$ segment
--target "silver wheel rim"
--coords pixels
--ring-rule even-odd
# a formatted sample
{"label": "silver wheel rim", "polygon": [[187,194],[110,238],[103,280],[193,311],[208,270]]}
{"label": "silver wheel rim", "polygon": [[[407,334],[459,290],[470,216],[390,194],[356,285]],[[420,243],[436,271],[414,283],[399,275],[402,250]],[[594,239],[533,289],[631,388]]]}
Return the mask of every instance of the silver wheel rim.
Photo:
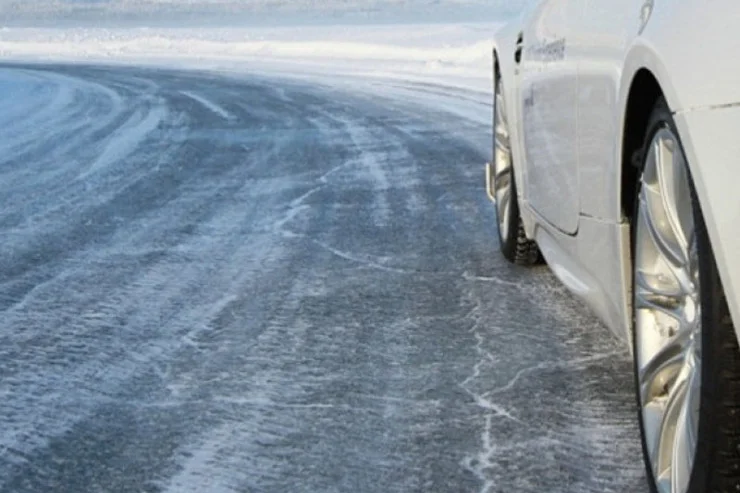
{"label": "silver wheel rim", "polygon": [[495,114],[494,129],[494,137],[495,141],[494,150],[494,192],[499,231],[502,239],[507,239],[509,232],[510,224],[510,209],[512,200],[511,159],[511,151],[510,138],[503,94],[503,88],[499,77],[496,83],[494,116]]}
{"label": "silver wheel rim", "polygon": [[643,174],[638,206],[635,253],[634,282],[636,354],[643,428],[648,455],[659,491],[663,493],[685,493],[688,488],[696,450],[701,382],[701,313],[698,257],[689,179],[685,158],[675,135],[665,127],[657,132],[650,145]]}

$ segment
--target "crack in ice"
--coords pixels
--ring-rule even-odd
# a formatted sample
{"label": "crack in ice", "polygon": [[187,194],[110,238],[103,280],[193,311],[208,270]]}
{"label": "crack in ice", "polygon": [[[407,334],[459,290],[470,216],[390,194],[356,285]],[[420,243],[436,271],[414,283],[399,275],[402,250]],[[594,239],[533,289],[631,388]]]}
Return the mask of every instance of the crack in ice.
{"label": "crack in ice", "polygon": [[332,247],[318,240],[313,239],[310,241],[336,256],[349,261],[360,264],[365,267],[400,274],[408,274],[413,272],[403,269],[395,268],[386,266],[371,260],[359,258],[351,254]]}
{"label": "crack in ice", "polygon": [[624,355],[624,351],[611,351],[613,352],[602,353],[580,358],[550,362],[544,362],[521,369],[504,385],[487,392],[485,395],[490,396],[496,395],[512,389],[524,375],[545,370],[552,370],[562,368],[577,368],[582,365],[594,363],[600,361],[617,356]]}

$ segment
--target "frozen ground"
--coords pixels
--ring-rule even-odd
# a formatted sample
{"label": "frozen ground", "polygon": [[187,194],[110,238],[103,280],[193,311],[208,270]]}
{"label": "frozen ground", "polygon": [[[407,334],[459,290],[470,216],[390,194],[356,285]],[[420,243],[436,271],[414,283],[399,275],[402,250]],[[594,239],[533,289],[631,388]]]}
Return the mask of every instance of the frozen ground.
{"label": "frozen ground", "polygon": [[0,129],[0,232],[5,246],[0,252],[0,493],[54,491],[275,492],[625,492],[644,488],[634,413],[630,365],[626,351],[544,268],[526,270],[507,265],[496,252],[492,210],[482,191],[481,167],[490,148],[489,39],[497,23],[420,26],[176,29],[5,28],[0,33]]}

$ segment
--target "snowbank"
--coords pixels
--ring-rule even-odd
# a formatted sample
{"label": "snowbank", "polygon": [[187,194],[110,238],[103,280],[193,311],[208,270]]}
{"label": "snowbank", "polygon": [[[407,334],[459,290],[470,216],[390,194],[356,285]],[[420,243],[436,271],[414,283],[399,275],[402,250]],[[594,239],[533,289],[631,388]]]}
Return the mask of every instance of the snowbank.
{"label": "snowbank", "polygon": [[0,28],[0,60],[9,61],[80,62],[114,64],[130,64],[232,71],[274,71],[307,75],[348,75],[430,81],[463,88],[487,91],[490,87],[490,73],[492,38],[500,23],[481,23],[477,24],[366,26],[339,26],[276,28],[159,28],[113,29],[91,28],[54,29],[36,28]]}
{"label": "snowbank", "polygon": [[528,0],[0,0],[0,25],[27,26],[65,26],[80,25],[95,26],[125,23],[129,26],[155,26],[230,25],[234,26],[330,24],[344,23],[457,22],[502,19],[516,14]]}

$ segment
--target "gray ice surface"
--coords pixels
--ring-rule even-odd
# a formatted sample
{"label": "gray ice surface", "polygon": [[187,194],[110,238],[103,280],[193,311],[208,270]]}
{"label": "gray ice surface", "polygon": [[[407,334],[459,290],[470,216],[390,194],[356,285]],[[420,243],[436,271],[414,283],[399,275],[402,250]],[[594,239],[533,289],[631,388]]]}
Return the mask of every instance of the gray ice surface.
{"label": "gray ice surface", "polygon": [[507,265],[496,250],[493,210],[482,189],[481,165],[490,128],[408,102],[287,81],[156,70],[62,66],[0,68],[0,332],[0,492],[419,492],[645,492],[636,425],[631,372],[627,349],[559,285],[546,267],[524,269]]}

